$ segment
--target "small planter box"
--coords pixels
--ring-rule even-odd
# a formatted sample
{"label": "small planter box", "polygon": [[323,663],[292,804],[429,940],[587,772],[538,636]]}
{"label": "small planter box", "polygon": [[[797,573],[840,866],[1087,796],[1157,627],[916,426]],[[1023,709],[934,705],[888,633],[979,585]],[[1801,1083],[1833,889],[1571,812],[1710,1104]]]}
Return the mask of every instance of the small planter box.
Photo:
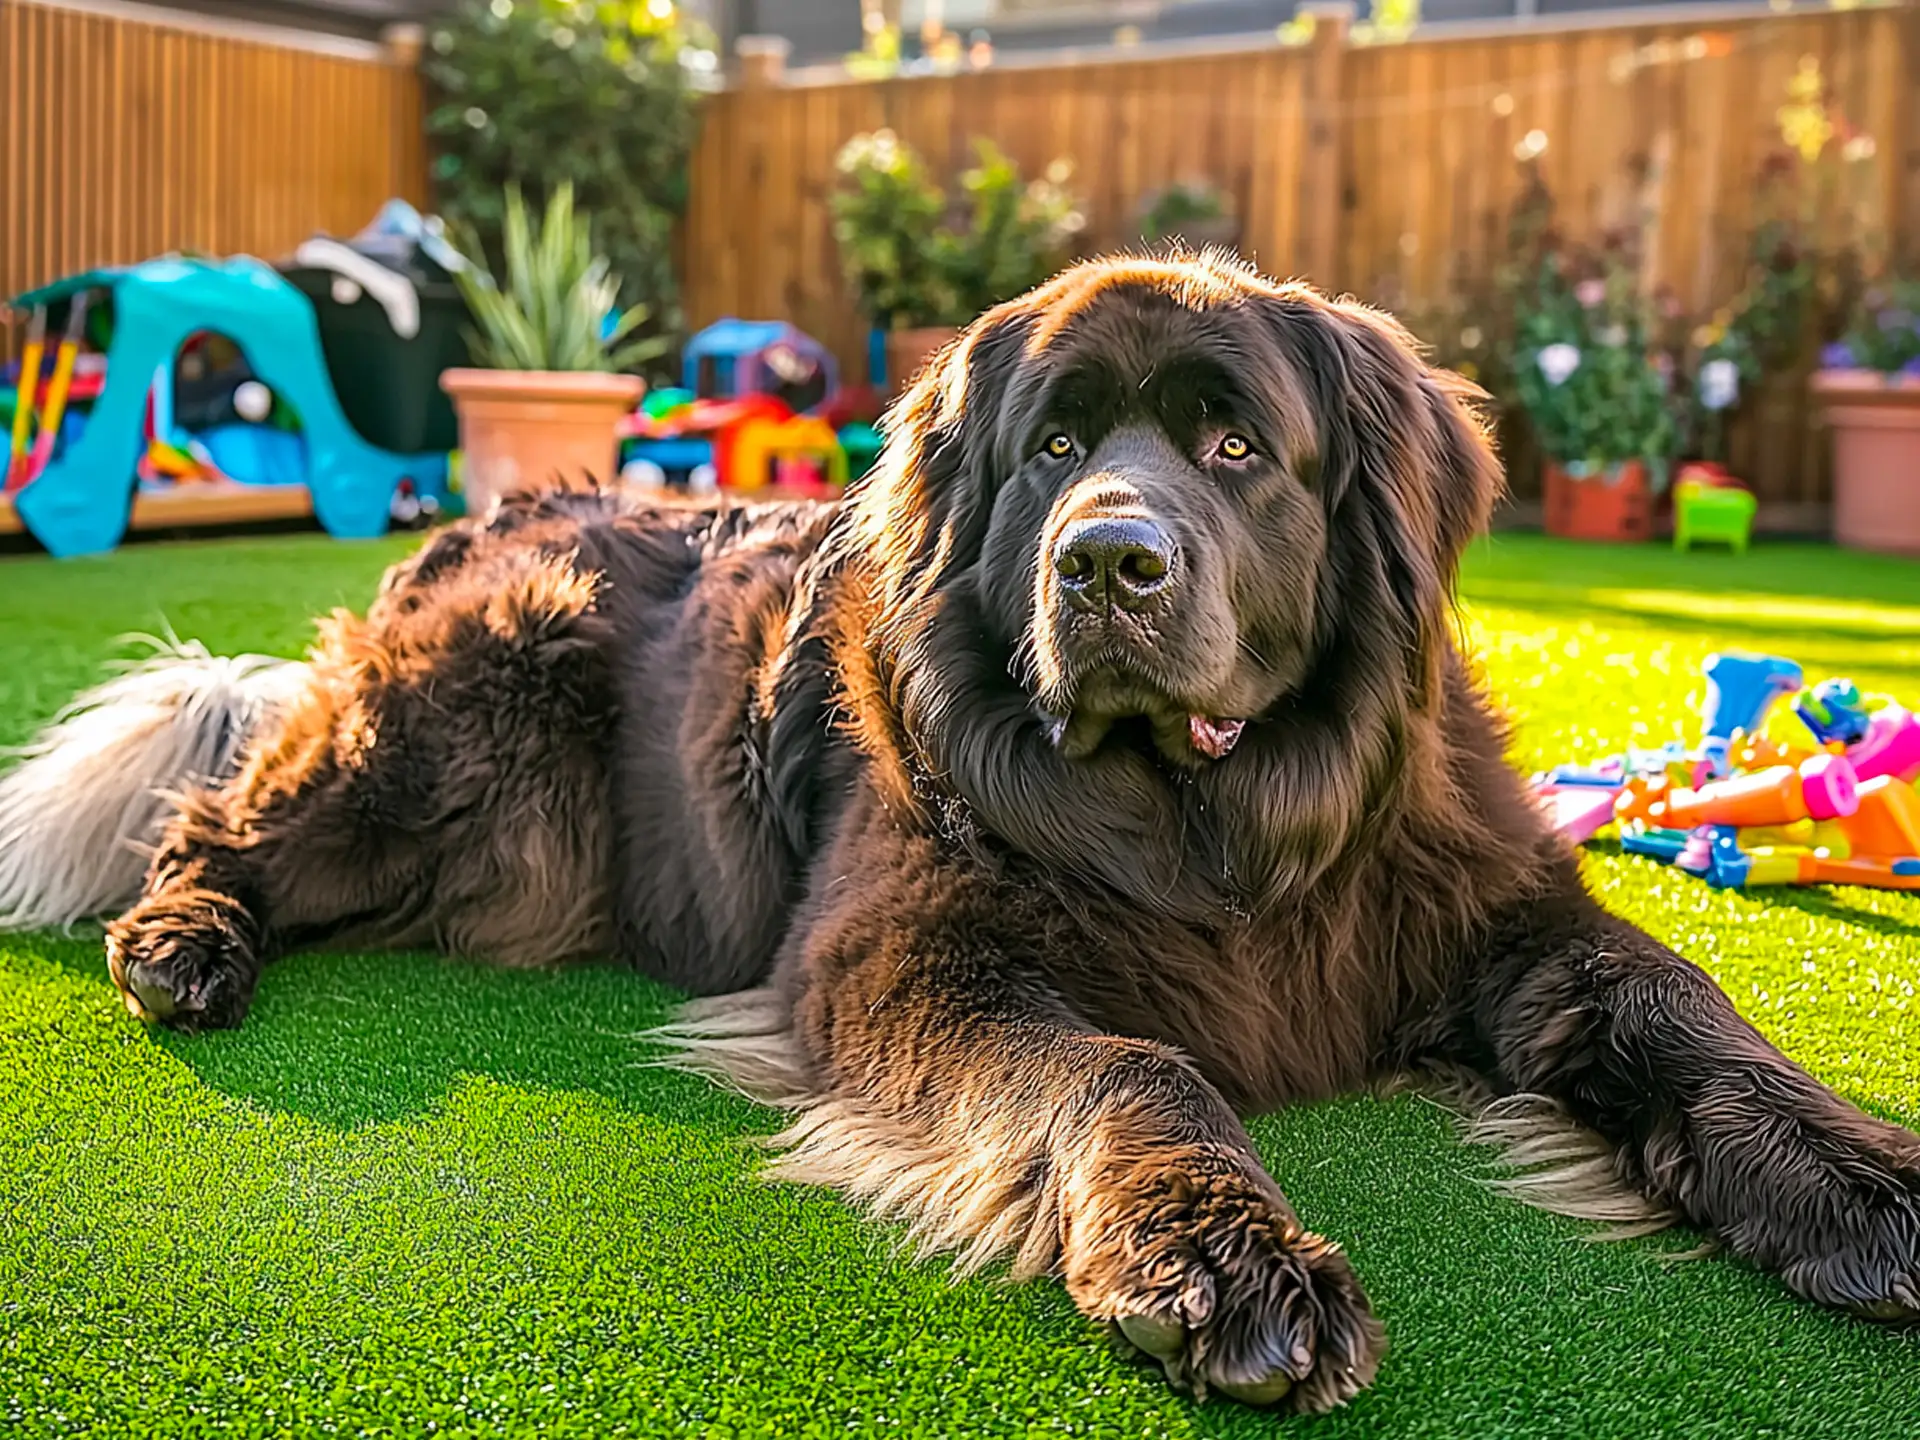
{"label": "small planter box", "polygon": [[1637,459],[1577,473],[1550,460],[1545,467],[1545,528],[1550,535],[1576,539],[1623,542],[1647,541],[1653,534],[1653,498],[1645,464]]}
{"label": "small planter box", "polygon": [[1812,378],[1812,389],[1833,435],[1834,539],[1844,546],[1893,554],[1920,555],[1920,377],[1856,370],[1820,370]]}

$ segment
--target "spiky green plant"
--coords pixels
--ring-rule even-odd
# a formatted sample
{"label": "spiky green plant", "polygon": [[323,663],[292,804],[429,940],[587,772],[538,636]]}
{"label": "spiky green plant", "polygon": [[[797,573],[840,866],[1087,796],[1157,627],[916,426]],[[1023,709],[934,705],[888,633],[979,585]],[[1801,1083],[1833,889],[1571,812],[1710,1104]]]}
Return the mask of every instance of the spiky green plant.
{"label": "spiky green plant", "polygon": [[490,273],[476,237],[466,234],[462,247],[470,265],[456,277],[476,325],[466,336],[475,362],[487,368],[539,371],[617,372],[631,369],[665,351],[663,337],[629,338],[648,317],[648,307],[638,304],[615,314],[621,284],[604,255],[595,252],[590,216],[574,210],[572,185],[564,182],[553,190],[537,228],[518,186],[506,187],[503,233],[505,288]]}

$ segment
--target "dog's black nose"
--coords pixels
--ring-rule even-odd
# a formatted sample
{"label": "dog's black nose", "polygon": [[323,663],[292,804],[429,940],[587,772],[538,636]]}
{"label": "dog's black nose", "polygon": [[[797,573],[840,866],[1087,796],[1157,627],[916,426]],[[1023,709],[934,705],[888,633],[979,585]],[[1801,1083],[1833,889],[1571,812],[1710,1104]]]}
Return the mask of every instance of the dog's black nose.
{"label": "dog's black nose", "polygon": [[1175,562],[1175,548],[1170,538],[1160,527],[1145,519],[1126,517],[1100,517],[1075,521],[1064,530],[1054,548],[1053,565],[1069,600],[1088,607],[1116,606],[1126,609],[1137,609],[1168,583]]}

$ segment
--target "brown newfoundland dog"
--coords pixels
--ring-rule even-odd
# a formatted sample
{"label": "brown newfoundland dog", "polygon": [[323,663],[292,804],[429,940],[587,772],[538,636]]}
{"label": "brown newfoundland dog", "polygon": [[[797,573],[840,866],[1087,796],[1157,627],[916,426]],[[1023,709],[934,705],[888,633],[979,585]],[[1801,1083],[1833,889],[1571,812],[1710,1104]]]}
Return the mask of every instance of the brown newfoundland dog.
{"label": "brown newfoundland dog", "polygon": [[[1402,330],[1381,315],[1206,259],[1089,263],[982,317],[921,376],[893,413],[884,461],[844,507],[673,508],[589,495],[518,501],[441,533],[389,574],[365,619],[335,614],[307,664],[277,668],[180,659],[121,680],[49,735],[0,796],[0,909],[42,920],[88,908],[118,879],[103,847],[163,751],[214,778],[173,797],[150,868],[107,935],[110,973],[141,1018],[189,1028],[239,1023],[267,960],[320,941],[436,946],[525,964],[614,951],[648,974],[704,996],[671,1032],[687,1060],[796,1112],[784,1173],[836,1185],[968,1263],[1058,1274],[1085,1314],[1112,1323],[1184,1388],[1321,1411],[1369,1384],[1384,1337],[1341,1250],[1300,1223],[1236,1116],[1407,1074],[1440,1074],[1493,1108],[1524,1157],[1554,1162],[1535,1195],[1580,1213],[1684,1218],[1812,1300],[1882,1320],[1920,1317],[1920,1139],[1845,1103],[1769,1046],[1698,969],[1596,905],[1502,758],[1503,734],[1451,638],[1450,587],[1460,550],[1486,521],[1499,473],[1464,383],[1426,367]],[[1557,1119],[1585,1141],[1527,1129]]]}

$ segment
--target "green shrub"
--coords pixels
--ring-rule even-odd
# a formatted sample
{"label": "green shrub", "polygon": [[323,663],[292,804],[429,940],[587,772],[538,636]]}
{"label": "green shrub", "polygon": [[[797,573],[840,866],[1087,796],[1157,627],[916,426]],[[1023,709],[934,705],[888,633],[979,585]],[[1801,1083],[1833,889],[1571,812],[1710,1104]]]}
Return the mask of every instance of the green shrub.
{"label": "green shrub", "polygon": [[473,234],[494,265],[503,256],[507,186],[519,184],[536,203],[568,184],[581,207],[596,217],[597,238],[626,303],[646,306],[650,331],[672,334],[681,322],[670,251],[671,225],[686,203],[688,162],[696,130],[696,90],[715,69],[710,37],[679,19],[679,8],[637,0],[465,0],[432,28],[423,67],[434,100],[426,126],[438,152],[433,167],[436,206],[449,221]]}
{"label": "green shrub", "polygon": [[965,324],[981,311],[1043,282],[1064,264],[1085,219],[1067,185],[1071,168],[1064,160],[1053,161],[1042,178],[1023,183],[1018,167],[989,140],[975,140],[976,164],[959,178],[959,197],[953,202],[929,176],[919,156],[887,129],[855,136],[842,147],[836,162],[843,179],[831,200],[835,236],[845,273],[867,315],[890,329]]}

